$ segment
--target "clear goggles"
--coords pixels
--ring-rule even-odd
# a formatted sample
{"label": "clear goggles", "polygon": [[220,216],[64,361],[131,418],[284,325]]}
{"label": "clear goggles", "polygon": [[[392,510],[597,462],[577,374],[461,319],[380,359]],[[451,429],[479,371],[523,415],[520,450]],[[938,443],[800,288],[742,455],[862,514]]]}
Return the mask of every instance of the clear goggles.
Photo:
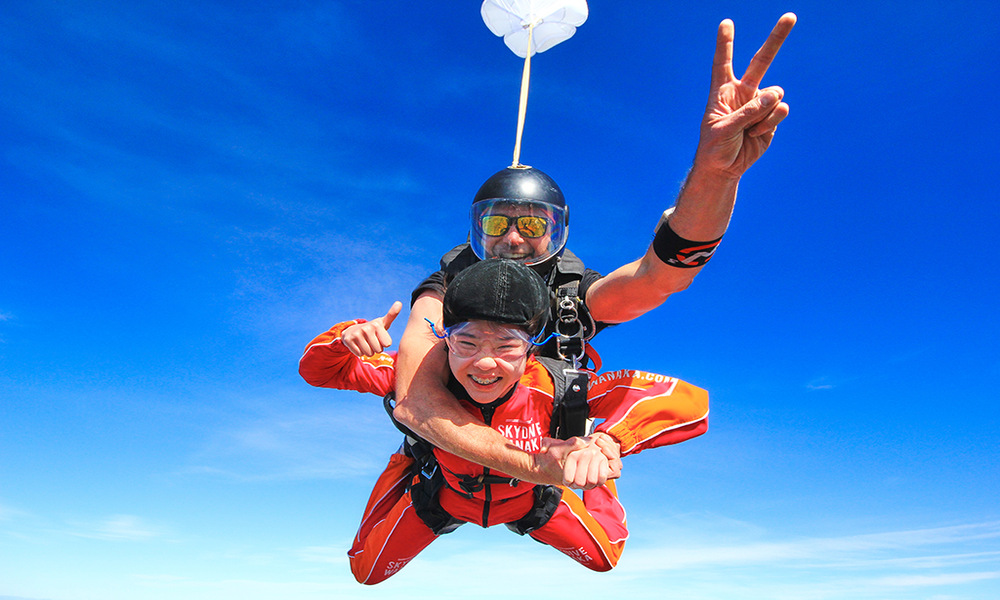
{"label": "clear goggles", "polygon": [[[449,351],[459,358],[471,358],[483,355],[509,361],[515,361],[526,356],[531,347],[543,345],[555,334],[551,334],[542,340],[530,338],[528,334],[520,328],[506,326],[499,324],[491,324],[484,332],[477,332],[470,321],[457,324],[439,333],[432,322],[425,318],[436,338],[447,340]],[[544,332],[537,337],[544,337]]]}
{"label": "clear goggles", "polygon": [[[471,212],[472,229],[470,235],[470,242],[475,253],[481,259],[501,257],[520,261],[528,266],[541,263],[562,251],[568,235],[565,208],[530,200],[506,199],[491,199],[473,203]],[[506,238],[514,230],[521,239],[514,248]]]}

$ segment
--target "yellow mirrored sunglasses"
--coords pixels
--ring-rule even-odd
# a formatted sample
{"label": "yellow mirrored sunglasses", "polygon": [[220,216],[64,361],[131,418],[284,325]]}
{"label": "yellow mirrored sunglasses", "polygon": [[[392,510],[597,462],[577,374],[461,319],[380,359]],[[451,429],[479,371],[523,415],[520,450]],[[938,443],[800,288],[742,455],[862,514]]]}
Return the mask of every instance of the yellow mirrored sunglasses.
{"label": "yellow mirrored sunglasses", "polygon": [[521,216],[515,217],[499,214],[492,214],[481,216],[480,222],[483,233],[488,236],[497,237],[505,235],[511,227],[512,223],[516,224],[517,231],[524,237],[533,239],[542,237],[547,231],[549,223],[547,218],[538,216]]}

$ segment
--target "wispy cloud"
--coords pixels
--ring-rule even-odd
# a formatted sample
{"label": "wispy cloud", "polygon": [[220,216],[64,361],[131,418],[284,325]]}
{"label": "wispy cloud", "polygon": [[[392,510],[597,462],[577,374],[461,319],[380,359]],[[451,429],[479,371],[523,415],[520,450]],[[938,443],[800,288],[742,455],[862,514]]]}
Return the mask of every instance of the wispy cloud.
{"label": "wispy cloud", "polygon": [[102,520],[91,523],[75,523],[73,529],[69,532],[72,536],[111,541],[145,541],[160,537],[165,534],[162,530],[144,521],[141,517],[124,514],[110,516]]}
{"label": "wispy cloud", "polygon": [[[888,598],[927,599],[931,593],[943,598],[986,598],[992,595],[977,595],[981,585],[990,585],[1000,577],[1000,522],[986,522],[956,526],[895,531],[835,537],[720,544],[701,543],[697,532],[661,532],[661,536],[671,540],[668,544],[644,545],[630,543],[618,567],[609,574],[579,573],[573,580],[595,594],[604,590],[643,597],[670,580],[671,594],[684,598],[709,599],[736,597],[751,599],[829,599],[858,598],[881,600]],[[515,549],[510,543],[452,556],[457,573],[475,572],[475,564],[502,565],[500,572],[492,573],[497,579],[516,578],[520,584],[551,581],[553,573],[565,574],[576,566],[557,554],[536,553],[534,548]]]}
{"label": "wispy cloud", "polygon": [[812,390],[830,390],[835,388],[835,385],[833,383],[829,383],[825,377],[821,377],[806,384],[807,389]]}
{"label": "wispy cloud", "polygon": [[[645,549],[631,560],[636,567],[658,571],[708,567],[716,565],[748,565],[774,563],[835,567],[851,566],[858,567],[867,564],[884,565],[888,560],[907,561],[914,566],[928,566],[932,560],[942,565],[1000,559],[1000,521],[967,525],[825,538],[806,538],[795,540],[771,542],[753,542],[731,545],[700,545],[696,542]],[[951,554],[943,556],[918,554],[925,547],[964,545],[983,541],[995,542],[996,551],[983,554]],[[678,539],[692,539],[683,536]]]}
{"label": "wispy cloud", "polygon": [[297,552],[299,560],[310,563],[320,563],[333,566],[336,568],[347,568],[348,562],[348,558],[346,553],[347,543],[339,546],[318,546],[301,548]]}
{"label": "wispy cloud", "polygon": [[950,585],[956,585],[1000,578],[1000,571],[993,571],[989,572],[978,572],[953,574],[925,575],[891,576],[875,580],[875,583],[887,586],[908,587],[920,587]]}
{"label": "wispy cloud", "polygon": [[9,520],[28,515],[26,512],[0,503],[0,522]]}
{"label": "wispy cloud", "polygon": [[240,482],[248,482],[351,478],[376,474],[384,467],[390,453],[397,448],[403,437],[392,426],[382,407],[380,398],[335,390],[320,390],[330,399],[319,406],[279,407],[272,403],[246,409],[255,411],[254,415],[216,433],[182,473],[204,475]]}
{"label": "wispy cloud", "polygon": [[[720,544],[702,543],[697,532],[645,532],[671,541],[666,544],[629,543],[618,567],[609,573],[591,573],[549,548],[496,531],[467,527],[437,541],[393,579],[410,589],[418,590],[413,597],[424,598],[419,590],[434,589],[434,582],[446,577],[454,586],[476,586],[487,564],[492,581],[516,581],[519,588],[531,588],[535,594],[613,593],[626,596],[647,597],[669,580],[671,596],[709,600],[727,597],[765,600],[804,599],[828,600],[849,598],[870,600],[901,599],[923,600],[936,593],[941,598],[987,598],[970,592],[971,586],[988,585],[1000,577],[1000,522],[983,523],[833,537]],[[480,589],[479,595],[486,598],[509,597],[510,590],[500,585]],[[317,554],[303,553],[302,559],[317,560],[326,554],[324,548]],[[982,552],[962,553],[956,549],[985,546]],[[741,528],[737,535],[747,535],[758,528]]]}

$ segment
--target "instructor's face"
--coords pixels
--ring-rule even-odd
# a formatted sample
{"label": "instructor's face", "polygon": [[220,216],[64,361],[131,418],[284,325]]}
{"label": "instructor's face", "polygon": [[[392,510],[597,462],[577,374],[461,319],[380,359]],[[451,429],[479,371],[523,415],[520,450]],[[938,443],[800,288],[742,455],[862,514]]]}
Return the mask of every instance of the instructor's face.
{"label": "instructor's face", "polygon": [[488,257],[493,258],[504,258],[521,261],[529,260],[547,253],[551,239],[554,224],[551,212],[538,207],[511,205],[497,205],[489,213],[493,215],[502,215],[512,219],[523,216],[532,216],[544,218],[548,224],[545,234],[540,237],[532,238],[527,236],[512,224],[505,233],[499,236],[485,236],[484,241],[484,247]]}

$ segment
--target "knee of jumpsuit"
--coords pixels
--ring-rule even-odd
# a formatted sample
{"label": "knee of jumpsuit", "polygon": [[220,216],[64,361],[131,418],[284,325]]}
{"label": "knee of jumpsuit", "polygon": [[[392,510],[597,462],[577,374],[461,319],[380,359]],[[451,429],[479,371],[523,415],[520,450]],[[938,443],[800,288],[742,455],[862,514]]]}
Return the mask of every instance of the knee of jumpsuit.
{"label": "knee of jumpsuit", "polygon": [[628,535],[624,509],[618,501],[614,483],[609,484],[584,493],[583,501],[573,491],[564,488],[559,507],[546,525],[529,534],[535,539],[553,547],[593,571],[609,571],[615,567],[621,556]]}

